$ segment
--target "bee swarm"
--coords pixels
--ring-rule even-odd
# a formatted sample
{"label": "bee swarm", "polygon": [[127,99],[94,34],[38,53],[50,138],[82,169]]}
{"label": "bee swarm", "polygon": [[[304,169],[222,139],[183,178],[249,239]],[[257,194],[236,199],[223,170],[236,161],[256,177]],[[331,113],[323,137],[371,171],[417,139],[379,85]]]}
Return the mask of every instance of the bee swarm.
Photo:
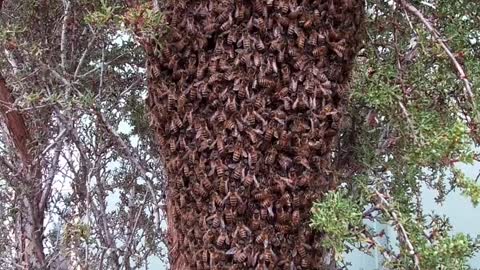
{"label": "bee swarm", "polygon": [[164,2],[165,14],[169,29],[161,55],[149,55],[149,77],[150,83],[148,103],[152,114],[152,120],[166,164],[169,179],[168,202],[169,221],[175,227],[170,229],[170,258],[173,269],[325,269],[321,247],[321,236],[309,228],[310,208],[313,201],[326,191],[336,186],[331,173],[332,147],[337,135],[348,90],[347,84],[355,55],[359,46],[363,7],[363,0],[228,0],[222,1],[178,0]]}

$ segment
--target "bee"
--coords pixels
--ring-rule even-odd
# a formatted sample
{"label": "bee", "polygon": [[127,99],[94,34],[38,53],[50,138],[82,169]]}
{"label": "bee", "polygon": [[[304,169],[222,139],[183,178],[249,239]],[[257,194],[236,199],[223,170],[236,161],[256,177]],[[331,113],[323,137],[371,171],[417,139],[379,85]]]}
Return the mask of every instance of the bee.
{"label": "bee", "polygon": [[168,140],[169,148],[170,152],[172,153],[176,152],[176,147],[177,145],[175,140],[171,139]]}
{"label": "bee", "polygon": [[287,2],[288,1],[282,0],[280,0],[275,2],[276,4],[276,8],[281,11],[280,12],[284,14],[288,13],[289,9]]}
{"label": "bee", "polygon": [[233,192],[228,195],[227,194],[229,201],[231,207],[236,207],[239,201],[242,201],[240,197],[237,192]]}
{"label": "bee", "polygon": [[326,55],[327,51],[327,47],[323,46],[322,47],[318,47],[313,50],[312,53],[315,57],[320,58]]}
{"label": "bee", "polygon": [[245,18],[246,12],[245,8],[242,4],[241,6],[236,8],[235,11],[234,17],[239,21],[241,21]]}
{"label": "bee", "polygon": [[255,209],[253,213],[251,221],[251,225],[250,228],[254,230],[256,230],[260,229],[262,222],[261,223],[261,218],[260,211],[257,209]]}
{"label": "bee", "polygon": [[296,24],[291,22],[291,20],[287,30],[287,34],[291,36],[295,34],[298,31],[297,28]]}
{"label": "bee", "polygon": [[266,24],[264,19],[262,18],[257,18],[256,21],[256,25],[260,32],[263,33],[265,32],[267,28],[266,29]]}
{"label": "bee", "polygon": [[281,49],[283,50],[278,51],[277,61],[280,63],[286,62],[285,61],[285,49]]}
{"label": "bee", "polygon": [[238,230],[238,234],[240,238],[245,239],[247,238],[250,233],[251,235],[251,230],[247,227],[245,225],[241,225],[239,229]]}
{"label": "bee", "polygon": [[241,177],[245,174],[245,170],[242,165],[237,165],[235,169],[234,170],[232,178],[235,180],[239,180],[243,178]]}
{"label": "bee", "polygon": [[301,220],[300,211],[297,209],[292,212],[292,222],[294,226],[298,226],[299,225]]}
{"label": "bee", "polygon": [[226,233],[222,231],[219,235],[216,240],[216,244],[218,247],[222,247],[224,244],[228,242],[228,237]]}
{"label": "bee", "polygon": [[261,39],[258,39],[256,43],[256,47],[258,51],[263,52],[265,49],[265,45]]}
{"label": "bee", "polygon": [[209,255],[209,251],[207,250],[202,250],[201,255],[201,259],[203,263],[207,263],[208,261]]}
{"label": "bee", "polygon": [[167,110],[170,112],[174,111],[176,103],[176,99],[174,95],[172,94],[168,94],[167,101]]}
{"label": "bee", "polygon": [[307,60],[304,58],[299,58],[294,64],[294,68],[298,70],[303,70],[307,63]]}
{"label": "bee", "polygon": [[275,254],[274,254],[272,249],[270,248],[266,248],[264,251],[264,252],[262,256],[263,256],[263,260],[266,262],[271,263],[275,260],[274,259]]}
{"label": "bee", "polygon": [[212,184],[208,179],[207,177],[204,177],[201,181],[203,187],[207,190],[211,190],[212,186]]}
{"label": "bee", "polygon": [[288,193],[284,193],[277,202],[280,206],[285,207],[290,207],[291,205],[291,195]]}
{"label": "bee", "polygon": [[309,268],[310,264],[309,260],[306,258],[302,258],[301,263],[302,268],[305,269]]}
{"label": "bee", "polygon": [[226,181],[224,177],[221,177],[219,180],[219,185],[218,189],[222,194],[226,194],[228,190],[228,185],[227,187],[228,182]]}
{"label": "bee", "polygon": [[303,32],[299,34],[297,38],[297,45],[300,49],[304,49],[306,40],[305,34]]}
{"label": "bee", "polygon": [[249,36],[248,35],[244,35],[242,38],[243,47],[247,50],[250,50],[251,48],[251,40]]}
{"label": "bee", "polygon": [[234,147],[233,154],[232,158],[233,162],[237,162],[241,160],[240,159],[242,155],[242,151],[243,151],[241,146],[238,142]]}
{"label": "bee", "polygon": [[254,107],[257,109],[261,109],[265,107],[265,102],[263,97],[261,96],[263,95],[257,95],[255,98],[254,103]]}
{"label": "bee", "polygon": [[234,129],[236,125],[233,119],[231,118],[230,118],[226,120],[224,124],[224,128],[228,130],[232,130]]}
{"label": "bee", "polygon": [[238,95],[239,99],[246,99],[250,97],[250,94],[248,88],[249,87],[243,86],[239,89]]}
{"label": "bee", "polygon": [[296,195],[293,195],[292,202],[292,206],[295,207],[300,207],[301,205],[301,201],[300,196]]}
{"label": "bee", "polygon": [[267,208],[261,208],[260,211],[260,216],[262,220],[267,220],[268,216],[268,212]]}
{"label": "bee", "polygon": [[227,109],[227,111],[232,112],[236,112],[237,110],[237,105],[235,97],[229,97],[227,101],[226,107]]}
{"label": "bee", "polygon": [[231,30],[227,37],[227,43],[228,45],[232,45],[232,44],[236,43],[237,39],[237,32]]}
{"label": "bee", "polygon": [[290,232],[291,228],[289,225],[280,224],[276,224],[275,226],[277,231],[283,234],[286,234]]}
{"label": "bee", "polygon": [[229,208],[227,209],[226,209],[224,213],[225,217],[225,219],[226,223],[230,224],[233,223],[234,219],[235,219],[235,215],[234,211],[230,208]]}
{"label": "bee", "polygon": [[244,186],[251,186],[253,184],[254,180],[252,175],[248,174],[243,178],[243,182]]}
{"label": "bee", "polygon": [[258,153],[252,146],[252,148],[247,155],[248,159],[248,163],[250,167],[251,167],[258,162]]}
{"label": "bee", "polygon": [[215,236],[213,232],[209,229],[210,230],[207,230],[204,234],[202,238],[203,243],[207,244],[213,242],[214,238],[214,236]]}
{"label": "bee", "polygon": [[264,244],[267,240],[268,242],[268,234],[264,231],[263,231],[256,237],[255,242],[258,244]]}
{"label": "bee", "polygon": [[171,122],[169,126],[169,131],[174,134],[175,133],[179,130],[178,129],[177,124],[176,126],[174,122]]}
{"label": "bee", "polygon": [[219,160],[216,162],[215,169],[216,167],[216,172],[218,177],[224,177],[225,175],[225,166],[221,160]]}
{"label": "bee", "polygon": [[302,244],[297,245],[297,252],[300,256],[301,258],[305,258],[307,254],[307,250],[306,249],[305,244],[302,243]]}
{"label": "bee", "polygon": [[242,263],[247,259],[247,254],[246,256],[245,252],[241,251],[237,251],[234,256],[234,260],[237,262]]}
{"label": "bee", "polygon": [[259,85],[266,88],[273,88],[275,86],[275,82],[273,80],[267,79],[264,77],[263,77],[259,79]]}
{"label": "bee", "polygon": [[278,206],[280,207],[276,207],[276,216],[278,221],[283,224],[287,222],[288,220],[288,216],[287,212],[282,208],[284,207]]}
{"label": "bee", "polygon": [[271,149],[267,154],[265,158],[265,164],[271,165],[274,164],[275,161],[277,156],[277,151],[275,149]]}
{"label": "bee", "polygon": [[230,16],[227,21],[226,21],[220,26],[220,30],[224,32],[228,30],[232,26],[233,22],[233,20],[231,16]]}
{"label": "bee", "polygon": [[207,192],[200,184],[196,183],[195,185],[194,183],[193,189],[194,193],[198,195],[203,198],[207,197],[208,193]]}
{"label": "bee", "polygon": [[244,53],[240,58],[240,62],[248,67],[250,67],[251,63],[251,59],[252,53]]}
{"label": "bee", "polygon": [[255,0],[253,4],[254,11],[260,15],[263,15],[264,8],[263,7],[263,3],[262,5],[261,0]]}
{"label": "bee", "polygon": [[225,145],[223,141],[224,140],[219,137],[218,137],[216,142],[217,148],[217,150],[220,155],[224,153],[225,153]]}

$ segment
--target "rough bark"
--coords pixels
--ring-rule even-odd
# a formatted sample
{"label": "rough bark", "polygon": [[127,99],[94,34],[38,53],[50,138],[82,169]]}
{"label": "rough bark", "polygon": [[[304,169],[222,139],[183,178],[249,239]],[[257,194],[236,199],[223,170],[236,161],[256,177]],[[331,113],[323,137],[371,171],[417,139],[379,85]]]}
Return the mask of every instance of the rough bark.
{"label": "rough bark", "polygon": [[43,269],[45,265],[45,257],[43,243],[43,233],[44,209],[46,206],[42,201],[41,171],[39,166],[33,162],[33,158],[31,152],[34,143],[30,134],[25,120],[22,114],[17,111],[14,104],[15,100],[1,73],[0,76],[0,112],[4,120],[5,125],[9,132],[10,137],[15,153],[19,158],[16,176],[16,188],[15,192],[18,205],[18,211],[15,216],[16,220],[16,224],[15,233],[18,240],[19,264],[25,269]]}
{"label": "rough bark", "polygon": [[164,8],[169,29],[161,55],[149,55],[149,103],[155,128],[166,163],[169,179],[167,201],[171,269],[328,269],[335,267],[329,252],[319,248],[323,237],[309,227],[310,209],[313,201],[337,185],[332,168],[332,148],[338,134],[348,90],[347,84],[355,55],[359,46],[359,35],[363,14],[363,1],[355,0],[281,1],[277,0],[253,1],[166,1]]}

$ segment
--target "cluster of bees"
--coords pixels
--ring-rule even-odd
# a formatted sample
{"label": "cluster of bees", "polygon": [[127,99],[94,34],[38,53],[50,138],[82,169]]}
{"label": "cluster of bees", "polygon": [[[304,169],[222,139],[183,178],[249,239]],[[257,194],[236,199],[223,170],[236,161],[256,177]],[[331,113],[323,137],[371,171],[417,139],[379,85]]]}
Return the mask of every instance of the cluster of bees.
{"label": "cluster of bees", "polygon": [[205,0],[180,0],[165,2],[165,14],[169,29],[164,41],[161,55],[150,56],[149,63],[150,86],[148,102],[152,113],[152,124],[156,130],[169,177],[168,190],[170,220],[174,225],[175,236],[170,245],[172,266],[181,260],[185,269],[324,269],[321,235],[309,227],[310,209],[313,201],[336,185],[331,174],[332,146],[337,136],[341,122],[349,75],[358,46],[363,9],[362,0],[240,0],[209,1]]}

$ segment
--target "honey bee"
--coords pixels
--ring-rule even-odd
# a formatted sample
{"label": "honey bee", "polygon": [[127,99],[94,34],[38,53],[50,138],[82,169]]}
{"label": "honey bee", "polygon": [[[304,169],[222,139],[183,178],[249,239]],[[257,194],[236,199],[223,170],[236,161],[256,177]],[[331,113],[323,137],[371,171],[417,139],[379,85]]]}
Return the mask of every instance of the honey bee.
{"label": "honey bee", "polygon": [[245,225],[241,225],[238,230],[238,234],[240,238],[245,239],[247,238],[250,233],[251,235],[251,230],[247,227]]}
{"label": "honey bee", "polygon": [[310,264],[309,260],[306,258],[302,258],[301,263],[302,268],[305,269],[309,268]]}
{"label": "honey bee", "polygon": [[268,212],[267,208],[261,208],[260,211],[260,216],[262,220],[267,220],[268,216]]}
{"label": "honey bee", "polygon": [[227,101],[227,106],[226,104],[227,111],[232,112],[236,112],[237,110],[237,105],[235,97],[229,97]]}
{"label": "honey bee", "polygon": [[297,209],[298,210],[294,210],[292,214],[292,222],[294,226],[298,226],[300,223],[301,219],[300,215],[300,211]]}
{"label": "honey bee", "polygon": [[248,174],[243,178],[243,182],[244,186],[248,186],[247,187],[252,185],[254,181],[253,176],[249,174]]}
{"label": "honey bee", "polygon": [[281,223],[286,223],[288,219],[288,215],[284,209],[280,206],[276,207],[276,216],[277,220]]}
{"label": "honey bee", "polygon": [[176,101],[176,99],[174,95],[173,94],[169,94],[167,98],[167,110],[171,112],[172,111],[175,109]]}
{"label": "honey bee", "polygon": [[260,229],[262,222],[261,223],[261,218],[260,211],[257,209],[255,209],[253,213],[251,221],[251,226],[249,227],[253,230],[257,230]]}
{"label": "honey bee", "polygon": [[209,251],[207,250],[202,250],[201,253],[201,258],[203,263],[207,263],[208,261],[209,255]]}
{"label": "honey bee", "polygon": [[271,149],[267,154],[265,158],[265,164],[272,165],[276,160],[277,155],[277,151],[275,149]]}
{"label": "honey bee", "polygon": [[233,18],[230,16],[227,21],[226,21],[220,26],[220,30],[224,32],[228,30],[232,26],[233,22]]}
{"label": "honey bee", "polygon": [[232,208],[236,207],[239,201],[241,202],[242,201],[240,197],[237,192],[233,192],[228,195],[227,195],[229,199],[229,202]]}
{"label": "honey bee", "polygon": [[257,39],[256,46],[257,50],[261,52],[263,52],[265,49],[265,45],[261,39]]}
{"label": "honey bee", "polygon": [[313,50],[312,53],[315,57],[320,58],[326,55],[327,51],[327,47],[323,46],[322,47],[318,47]]}
{"label": "honey bee", "polygon": [[263,77],[259,79],[259,85],[266,88],[273,88],[275,86],[275,82],[272,80],[268,79],[264,77]]}
{"label": "honey bee", "polygon": [[263,15],[263,3],[262,5],[261,0],[255,0],[253,4],[254,11],[260,15]]}
{"label": "honey bee", "polygon": [[227,235],[223,230],[219,235],[216,240],[216,244],[218,247],[222,247],[224,244],[228,242],[228,237]]}
{"label": "honey bee", "polygon": [[245,252],[241,251],[237,251],[234,255],[234,259],[236,262],[243,263],[247,258],[247,254],[246,256]]}
{"label": "honey bee", "polygon": [[223,177],[225,176],[225,169],[226,167],[221,160],[218,160],[216,163],[216,170],[217,176],[222,178]]}
{"label": "honey bee", "polygon": [[235,146],[234,151],[233,149],[233,154],[232,158],[233,162],[239,162],[242,155],[242,151],[243,151],[241,146],[238,142]]}
{"label": "honey bee", "polygon": [[207,197],[208,193],[207,192],[200,184],[196,183],[195,185],[194,183],[193,189],[194,193],[198,195],[203,198]]}
{"label": "honey bee", "polygon": [[297,46],[302,49],[304,49],[305,45],[306,39],[305,35],[302,33],[300,33],[297,38]]}
{"label": "honey bee", "polygon": [[223,177],[222,176],[219,180],[219,185],[218,189],[222,194],[226,194],[228,191],[228,181]]}
{"label": "honey bee", "polygon": [[212,186],[212,184],[208,179],[207,177],[204,177],[201,182],[203,186],[206,190],[211,190]]}
{"label": "honey bee", "polygon": [[237,34],[236,32],[231,30],[227,37],[227,43],[228,45],[232,45],[232,44],[236,43],[237,39]]}
{"label": "honey bee", "polygon": [[248,50],[252,49],[251,48],[251,40],[249,36],[248,35],[244,35],[242,38],[242,43],[244,48]]}
{"label": "honey bee", "polygon": [[261,231],[259,235],[255,238],[255,242],[258,244],[263,244],[268,241],[268,235],[264,230],[262,231]]}
{"label": "honey bee", "polygon": [[261,95],[257,95],[255,98],[254,103],[254,105],[256,109],[260,109],[265,107],[264,100],[264,99]]}
{"label": "honey bee", "polygon": [[275,2],[276,4],[276,8],[281,11],[280,12],[284,14],[288,13],[289,9],[287,2],[288,1],[282,0],[280,0]]}
{"label": "honey bee", "polygon": [[298,31],[297,28],[296,24],[291,21],[290,20],[289,25],[287,30],[287,34],[291,36],[293,35]]}
{"label": "honey bee", "polygon": [[231,118],[230,118],[226,120],[224,124],[224,128],[228,130],[232,130],[234,129],[236,125],[234,120]]}
{"label": "honey bee", "polygon": [[241,87],[239,90],[238,95],[239,99],[244,99],[249,98],[250,94],[249,93],[248,87]]}
{"label": "honey bee", "polygon": [[270,248],[266,248],[264,251],[263,255],[261,256],[263,256],[263,260],[268,263],[272,263],[274,260],[275,255],[272,249]]}
{"label": "honey bee", "polygon": [[225,219],[226,223],[231,224],[232,224],[235,218],[235,214],[233,210],[231,208],[227,208],[229,209],[226,209],[224,213],[225,217]]}
{"label": "honey bee", "polygon": [[239,180],[243,178],[242,177],[245,173],[245,168],[243,166],[239,165],[238,164],[234,170],[233,176],[231,177],[235,180]]}

